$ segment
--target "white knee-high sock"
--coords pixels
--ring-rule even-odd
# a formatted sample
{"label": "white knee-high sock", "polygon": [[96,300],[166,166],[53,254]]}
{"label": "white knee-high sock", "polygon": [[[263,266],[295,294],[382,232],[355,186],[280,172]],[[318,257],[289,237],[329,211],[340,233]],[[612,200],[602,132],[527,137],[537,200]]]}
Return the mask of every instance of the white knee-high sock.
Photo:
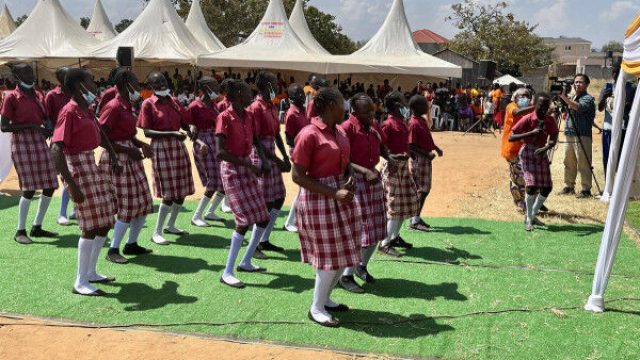
{"label": "white knee-high sock", "polygon": [[526,212],[527,220],[533,220],[533,207],[535,203],[536,199],[537,196],[535,195],[526,194],[525,196],[526,208]]}
{"label": "white knee-high sock", "polygon": [[245,253],[240,265],[243,268],[248,269],[257,268],[251,264],[251,260],[262,236],[266,229],[254,225],[251,237]]}
{"label": "white knee-high sock", "polygon": [[201,200],[199,202],[196,209],[195,210],[192,218],[195,220],[196,219],[200,219],[202,218],[202,214],[205,208],[209,202],[212,199],[206,196],[203,196]]}
{"label": "white knee-high sock", "polygon": [[343,274],[343,273],[347,270],[343,268],[336,271],[336,275],[335,273],[332,283],[332,285],[330,288],[326,303],[325,305],[331,307],[335,307],[339,305],[338,303],[334,302],[331,298],[332,291],[334,290]]}
{"label": "white knee-high sock", "polygon": [[532,215],[534,219],[536,217],[547,198],[539,194],[537,197],[532,209]]}
{"label": "white knee-high sock", "polygon": [[154,235],[156,235],[161,236],[164,224],[165,221],[168,214],[171,210],[171,206],[162,203],[159,208],[156,226],[154,233]]}
{"label": "white knee-high sock", "polygon": [[374,253],[376,249],[376,245],[374,245],[367,247],[363,247],[361,250],[361,263],[364,267],[368,266],[368,264]]}
{"label": "white knee-high sock", "polygon": [[93,242],[93,246],[89,264],[88,266],[87,275],[89,281],[101,280],[107,277],[101,275],[97,273],[97,262],[101,251],[106,241],[106,237],[100,236],[96,236]]}
{"label": "white knee-high sock", "polygon": [[391,219],[387,221],[387,237],[384,241],[383,239],[382,245],[385,246],[387,245],[395,238],[396,228],[399,228],[399,224],[400,220],[397,220]]}
{"label": "white knee-high sock", "polygon": [[225,198],[225,196],[217,192],[216,192],[212,199],[206,215],[208,216],[214,214],[219,205]]}
{"label": "white knee-high sock", "polygon": [[175,224],[177,217],[179,213],[182,208],[182,204],[174,203],[171,206],[171,210],[167,224],[167,228],[175,228]]}
{"label": "white knee-high sock", "polygon": [[394,239],[398,237],[399,237],[401,228],[404,223],[405,220],[399,220],[397,224],[396,225],[394,233]]}
{"label": "white knee-high sock", "polygon": [[342,272],[342,276],[353,276],[354,272],[355,272],[355,268],[353,267],[347,267],[346,269],[345,267],[343,274]]}
{"label": "white knee-high sock", "polygon": [[226,281],[230,283],[236,283],[240,281],[234,277],[235,263],[237,259],[242,243],[244,239],[244,236],[234,231],[231,238],[231,243],[229,253],[226,264],[224,272],[222,278]]}
{"label": "white knee-high sock", "polygon": [[75,290],[82,294],[90,294],[98,290],[89,283],[88,272],[91,260],[94,245],[93,242],[95,241],[80,237],[78,245],[78,263],[77,274],[74,286]]}
{"label": "white knee-high sock", "polygon": [[298,199],[299,193],[297,194],[292,204],[291,205],[289,213],[287,218],[285,222],[285,226],[288,226],[295,225],[295,214],[298,201]]}
{"label": "white knee-high sock", "polygon": [[327,312],[325,308],[333,285],[333,281],[337,274],[342,273],[338,271],[333,271],[317,270],[312,305],[310,311],[315,320],[322,322],[325,322],[331,320],[331,315]]}
{"label": "white knee-high sock", "polygon": [[21,197],[19,201],[18,225],[17,231],[18,230],[25,230],[26,228],[26,222],[29,209],[31,203],[31,199],[27,199],[23,197]]}
{"label": "white knee-high sock", "polygon": [[[137,238],[138,240],[139,235],[143,228],[146,220],[146,214],[145,216],[141,216],[131,221],[130,226],[129,233],[129,237],[127,243],[128,244],[132,244],[137,243]],[[115,233],[114,236],[115,238]]]}
{"label": "white knee-high sock", "polygon": [[52,199],[52,198],[47,196],[41,195],[39,200],[37,213],[36,214],[33,225],[36,226],[41,226],[43,222],[45,216]]}
{"label": "white knee-high sock", "polygon": [[114,226],[113,235],[111,241],[110,248],[113,249],[119,249],[122,240],[127,230],[130,226],[130,224],[117,220]]}
{"label": "white knee-high sock", "polygon": [[262,235],[260,239],[260,242],[265,242],[269,241],[270,235],[272,231],[276,221],[280,213],[280,209],[272,209],[270,212],[270,220]]}

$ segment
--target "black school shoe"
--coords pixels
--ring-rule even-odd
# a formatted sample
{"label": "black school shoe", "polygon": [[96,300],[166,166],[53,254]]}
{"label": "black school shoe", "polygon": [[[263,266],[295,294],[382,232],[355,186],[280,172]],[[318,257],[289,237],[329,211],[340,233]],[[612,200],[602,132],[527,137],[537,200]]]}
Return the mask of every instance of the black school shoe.
{"label": "black school shoe", "polygon": [[34,243],[33,242],[27,235],[26,230],[18,230],[15,235],[14,238],[14,239],[17,243],[25,245],[30,244]]}
{"label": "black school shoe", "polygon": [[256,248],[255,252],[254,250],[253,258],[256,259],[263,260],[268,259],[268,256],[262,252],[259,248]]}
{"label": "black school shoe", "polygon": [[141,255],[148,254],[152,253],[152,250],[150,249],[145,248],[141,246],[136,242],[136,243],[129,244],[125,244],[123,251],[124,255]]}
{"label": "black school shoe", "polygon": [[408,249],[412,249],[413,247],[413,245],[412,244],[407,242],[399,236],[398,237],[392,240],[389,246],[403,248]]}
{"label": "black school shoe", "polygon": [[263,251],[284,252],[284,248],[275,245],[271,243],[270,244],[270,240],[265,242],[260,242],[258,245],[257,249],[261,251]]}
{"label": "black school shoe", "polygon": [[349,275],[351,276],[342,276],[339,281],[339,283],[343,289],[353,293],[363,293],[366,291],[356,283],[353,275]]}
{"label": "black school shoe", "polygon": [[41,225],[33,225],[29,233],[30,237],[35,237],[54,238],[58,236],[58,233],[47,231],[43,229],[42,229]]}
{"label": "black school shoe", "polygon": [[575,197],[579,199],[584,199],[591,198],[592,196],[591,192],[589,191],[582,191]]}
{"label": "black school shoe", "polygon": [[575,189],[571,187],[565,187],[557,194],[562,195],[571,195],[575,193]]}
{"label": "black school shoe", "polygon": [[431,227],[430,225],[426,223],[421,219],[416,223],[410,222],[409,227],[409,229],[416,231],[427,232],[429,232]]}
{"label": "black school shoe", "polygon": [[397,250],[393,248],[391,244],[385,245],[380,244],[377,251],[385,255],[395,257],[401,257],[401,255]]}
{"label": "black school shoe", "polygon": [[355,275],[367,283],[371,283],[375,282],[375,278],[371,275],[369,274],[366,266],[361,265],[357,265],[355,271]]}
{"label": "black school shoe", "polygon": [[115,248],[109,248],[109,249],[105,257],[106,260],[117,264],[124,264],[128,263],[128,259],[119,254],[119,249]]}

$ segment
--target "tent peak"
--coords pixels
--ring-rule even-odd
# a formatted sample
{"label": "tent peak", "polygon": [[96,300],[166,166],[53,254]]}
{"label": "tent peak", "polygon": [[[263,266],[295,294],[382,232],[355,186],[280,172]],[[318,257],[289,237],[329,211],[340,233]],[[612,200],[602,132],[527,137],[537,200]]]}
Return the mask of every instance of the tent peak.
{"label": "tent peak", "polygon": [[289,19],[291,26],[303,43],[313,52],[321,54],[330,54],[317,40],[310,31],[304,12],[304,0],[296,0],[294,7]]}
{"label": "tent peak", "polygon": [[98,39],[102,41],[109,40],[116,36],[116,32],[113,25],[109,19],[101,0],[96,0],[92,17],[90,23],[87,28],[87,31]]}
{"label": "tent peak", "polygon": [[187,28],[191,31],[195,38],[199,40],[209,52],[217,51],[225,48],[224,44],[222,43],[210,29],[207,24],[199,0],[193,0],[187,19],[185,23]]}

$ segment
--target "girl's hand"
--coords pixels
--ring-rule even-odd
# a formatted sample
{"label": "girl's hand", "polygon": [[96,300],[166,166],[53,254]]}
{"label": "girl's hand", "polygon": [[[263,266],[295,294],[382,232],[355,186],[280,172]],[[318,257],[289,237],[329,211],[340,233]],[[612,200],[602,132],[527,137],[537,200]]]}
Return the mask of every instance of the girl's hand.
{"label": "girl's hand", "polygon": [[69,183],[68,186],[68,190],[70,195],[73,202],[79,204],[83,203],[85,201],[85,197],[81,190],[79,188],[75,183]]}
{"label": "girl's hand", "polygon": [[348,204],[352,202],[353,201],[354,193],[351,191],[344,189],[340,189],[335,193],[334,197],[339,203],[344,204]]}
{"label": "girl's hand", "polygon": [[153,156],[153,152],[151,146],[147,144],[142,144],[141,149],[142,152],[145,158],[152,158]]}

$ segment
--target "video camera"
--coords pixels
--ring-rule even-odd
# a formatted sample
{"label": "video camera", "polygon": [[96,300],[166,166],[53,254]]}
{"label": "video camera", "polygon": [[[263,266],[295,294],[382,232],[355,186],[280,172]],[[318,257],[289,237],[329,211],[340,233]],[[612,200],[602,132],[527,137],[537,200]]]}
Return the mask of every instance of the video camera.
{"label": "video camera", "polygon": [[550,77],[549,79],[552,83],[549,91],[552,97],[557,97],[562,93],[569,94],[575,81],[572,79],[559,80],[557,77]]}

